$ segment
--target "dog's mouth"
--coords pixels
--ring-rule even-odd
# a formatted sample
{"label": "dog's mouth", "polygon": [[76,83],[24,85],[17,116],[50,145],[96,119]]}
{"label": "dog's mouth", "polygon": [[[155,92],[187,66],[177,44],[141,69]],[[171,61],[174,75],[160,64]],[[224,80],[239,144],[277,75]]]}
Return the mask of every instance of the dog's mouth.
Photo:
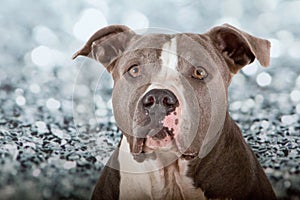
{"label": "dog's mouth", "polygon": [[132,147],[132,154],[135,160],[139,162],[143,162],[147,158],[156,158],[156,151],[171,151],[176,150],[176,138],[180,131],[180,126],[181,108],[179,105],[175,110],[167,115],[161,120],[154,123],[150,123],[150,126],[139,127],[138,130],[142,135],[144,137],[134,137]]}

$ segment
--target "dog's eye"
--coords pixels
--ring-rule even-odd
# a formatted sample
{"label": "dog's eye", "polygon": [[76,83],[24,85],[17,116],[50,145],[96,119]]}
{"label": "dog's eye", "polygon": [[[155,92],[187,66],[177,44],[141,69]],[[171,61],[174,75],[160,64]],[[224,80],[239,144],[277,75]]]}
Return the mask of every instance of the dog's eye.
{"label": "dog's eye", "polygon": [[135,78],[136,76],[137,78],[140,74],[140,65],[135,64],[131,66],[128,70],[129,75]]}
{"label": "dog's eye", "polygon": [[201,67],[196,67],[198,68],[195,68],[193,72],[192,77],[196,79],[202,80],[206,78],[208,74],[207,73],[205,69]]}

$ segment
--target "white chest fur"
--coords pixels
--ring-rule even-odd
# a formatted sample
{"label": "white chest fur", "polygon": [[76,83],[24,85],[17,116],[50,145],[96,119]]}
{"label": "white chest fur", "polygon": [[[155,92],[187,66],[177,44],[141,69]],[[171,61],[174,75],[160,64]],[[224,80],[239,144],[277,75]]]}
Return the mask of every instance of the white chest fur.
{"label": "white chest fur", "polygon": [[186,176],[187,167],[188,161],[179,159],[172,164],[166,167],[160,168],[158,160],[149,160],[139,163],[135,161],[130,153],[129,146],[125,136],[123,138],[121,144],[119,155],[120,171],[120,199],[132,199],[130,200],[137,199],[205,199],[204,195],[201,189],[196,189],[192,183],[192,179]]}

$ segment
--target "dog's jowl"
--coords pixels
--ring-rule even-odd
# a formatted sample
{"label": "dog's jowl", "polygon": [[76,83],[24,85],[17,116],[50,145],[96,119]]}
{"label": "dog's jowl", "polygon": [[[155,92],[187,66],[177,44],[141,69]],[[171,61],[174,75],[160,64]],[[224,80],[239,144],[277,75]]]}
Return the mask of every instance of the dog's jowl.
{"label": "dog's jowl", "polygon": [[274,192],[262,168],[251,150],[242,137],[241,131],[229,115],[227,99],[229,86],[232,78],[241,68],[257,59],[262,66],[268,66],[270,57],[270,42],[250,35],[232,26],[226,24],[214,28],[203,34],[184,33],[180,34],[161,34],[155,33],[140,35],[123,25],[114,25],[103,28],[94,34],[87,42],[84,47],[75,54],[74,58],[80,55],[92,58],[100,62],[111,73],[114,80],[112,99],[115,118],[118,126],[123,133],[122,140],[103,170],[92,195],[92,199],[269,199],[276,199]]}

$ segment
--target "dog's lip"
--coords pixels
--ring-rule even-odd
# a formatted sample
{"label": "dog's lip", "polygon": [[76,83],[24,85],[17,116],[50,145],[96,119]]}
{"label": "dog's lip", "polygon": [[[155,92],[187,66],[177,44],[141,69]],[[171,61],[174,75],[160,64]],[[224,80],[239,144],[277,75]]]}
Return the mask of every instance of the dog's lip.
{"label": "dog's lip", "polygon": [[[155,148],[150,147],[146,145],[147,138],[152,137],[150,138],[159,141],[164,139],[165,138],[160,138],[158,134],[165,134],[171,136],[172,140],[173,138],[172,132],[166,127],[164,127],[158,131],[156,131],[156,134],[151,135],[151,134],[149,135],[145,138],[140,138],[134,137],[133,142],[132,152],[131,152],[134,158],[137,162],[142,162],[148,157],[153,157],[153,154],[155,150]],[[148,132],[151,133],[151,131]]]}
{"label": "dog's lip", "polygon": [[133,155],[137,155],[142,153],[143,147],[145,143],[146,138],[140,138],[134,137],[133,140],[132,149],[132,153]]}
{"label": "dog's lip", "polygon": [[[165,133],[167,133],[166,127],[161,129],[159,131],[151,130],[148,132],[148,136],[147,136],[144,138],[142,138],[134,137],[133,141],[132,152],[133,155],[138,155],[142,153],[144,153],[146,152],[143,152],[143,148],[144,148],[146,143],[147,137],[151,137],[155,139],[155,140],[159,140],[161,139],[154,136],[162,131]],[[152,149],[153,148],[147,147],[148,149]],[[157,134],[153,134],[154,131]]]}
{"label": "dog's lip", "polygon": [[198,154],[199,153],[185,153],[181,155],[181,158],[185,160],[192,160],[196,158]]}
{"label": "dog's lip", "polygon": [[146,140],[146,138],[134,138],[134,140],[131,154],[133,155],[134,160],[136,160],[138,162],[142,162],[146,159],[146,155],[143,149],[144,149],[145,144]]}

